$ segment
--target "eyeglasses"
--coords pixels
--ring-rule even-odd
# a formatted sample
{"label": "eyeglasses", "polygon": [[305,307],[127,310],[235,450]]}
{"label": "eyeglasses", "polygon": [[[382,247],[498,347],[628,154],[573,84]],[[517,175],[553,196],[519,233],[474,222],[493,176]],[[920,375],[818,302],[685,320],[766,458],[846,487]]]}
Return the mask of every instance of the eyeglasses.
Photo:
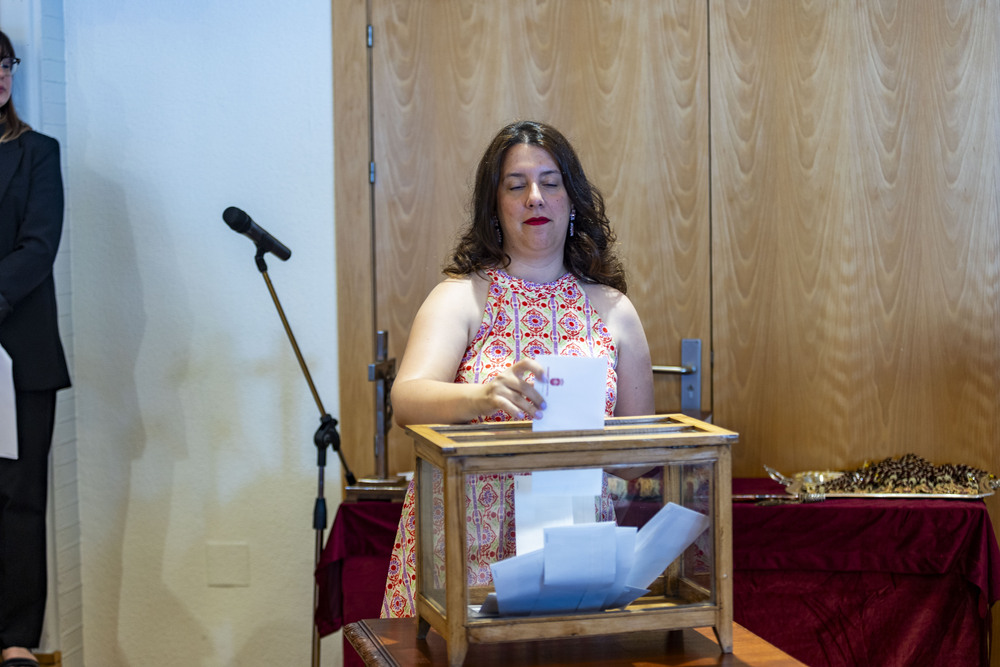
{"label": "eyeglasses", "polygon": [[18,58],[7,57],[7,58],[0,59],[0,73],[13,75],[16,71],[21,60]]}

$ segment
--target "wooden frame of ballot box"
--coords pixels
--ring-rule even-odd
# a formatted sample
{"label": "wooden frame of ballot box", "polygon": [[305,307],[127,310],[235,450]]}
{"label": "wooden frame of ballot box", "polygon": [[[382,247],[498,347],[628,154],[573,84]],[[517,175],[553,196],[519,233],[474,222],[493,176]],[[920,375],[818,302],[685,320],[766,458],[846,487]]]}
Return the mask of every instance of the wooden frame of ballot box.
{"label": "wooden frame of ballot box", "polygon": [[[458,426],[426,425],[406,427],[413,439],[416,453],[417,587],[415,598],[420,639],[433,627],[446,639],[450,666],[462,665],[469,643],[500,642],[713,626],[722,652],[732,653],[732,587],[731,446],[738,434],[681,414],[606,419],[602,431],[533,431],[530,422],[489,423]],[[491,588],[469,587],[467,569],[466,475],[519,473],[582,468],[651,470],[659,493],[652,510],[671,502],[688,505],[696,487],[710,525],[702,534],[705,548],[695,550],[700,559],[689,558],[687,550],[671,563],[647,593],[624,608],[542,615],[508,616],[480,614],[479,607]],[[700,578],[685,569],[689,560],[697,562]]]}

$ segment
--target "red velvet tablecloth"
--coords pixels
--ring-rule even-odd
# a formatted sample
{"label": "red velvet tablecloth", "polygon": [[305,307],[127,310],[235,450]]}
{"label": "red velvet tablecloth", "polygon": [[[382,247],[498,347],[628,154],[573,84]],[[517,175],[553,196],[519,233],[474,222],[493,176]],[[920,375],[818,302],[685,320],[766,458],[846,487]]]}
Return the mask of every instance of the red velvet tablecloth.
{"label": "red velvet tablecloth", "polygon": [[[812,667],[985,665],[991,606],[1000,596],[1000,551],[983,501],[879,499],[832,499],[816,503],[769,505],[735,502],[733,506],[734,611],[736,622]],[[398,502],[362,501],[340,505],[316,574],[321,593],[315,621],[323,636],[352,621],[379,616],[386,573],[401,507]],[[733,494],[773,493],[782,489],[770,480],[733,480]],[[344,665],[351,665],[355,655],[348,648]]]}
{"label": "red velvet tablecloth", "polygon": [[319,603],[316,612],[316,623],[322,637],[332,633],[348,623],[364,619],[379,617],[390,557],[401,512],[402,503],[381,501],[343,502],[338,509],[316,572],[316,579],[319,589]]}
{"label": "red velvet tablecloth", "polygon": [[[733,503],[734,582],[734,618],[739,623],[812,667],[988,665],[987,651],[990,631],[989,607],[1000,597],[1000,552],[985,504],[981,500],[889,499],[829,499],[822,502],[763,506],[752,503]],[[733,494],[780,493],[781,487],[770,480],[735,480]]]}

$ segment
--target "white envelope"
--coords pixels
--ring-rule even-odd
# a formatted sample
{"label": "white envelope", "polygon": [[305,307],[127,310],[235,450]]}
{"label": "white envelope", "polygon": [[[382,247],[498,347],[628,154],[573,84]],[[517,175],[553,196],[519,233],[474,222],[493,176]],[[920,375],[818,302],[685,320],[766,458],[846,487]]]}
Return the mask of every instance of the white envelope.
{"label": "white envelope", "polygon": [[603,522],[586,525],[560,526],[548,528],[544,531],[544,569],[543,584],[548,586],[585,588],[590,585],[609,586],[614,583],[616,572],[616,526],[614,522]]}
{"label": "white envelope", "polygon": [[646,588],[710,525],[709,519],[702,514],[673,503],[667,503],[637,532],[635,551],[635,561],[626,580],[626,585],[635,588]]}
{"label": "white envelope", "polygon": [[490,567],[495,587],[498,612],[502,615],[528,615],[535,606],[541,593],[544,562],[543,550],[536,551],[493,563]]}
{"label": "white envelope", "polygon": [[543,548],[543,531],[549,527],[588,523],[595,523],[597,519],[595,508],[600,495],[603,479],[603,470],[597,468],[589,469],[534,471],[527,475],[515,476],[515,491],[516,553],[521,554]]}
{"label": "white envelope", "polygon": [[606,395],[607,359],[601,357],[595,358],[552,355],[539,355],[534,359],[544,367],[543,378],[535,378],[535,386],[546,402],[542,417],[532,420],[532,431],[579,430],[603,430],[604,424]]}
{"label": "white envelope", "polygon": [[669,502],[641,529],[617,526],[612,522],[552,527],[544,529],[544,548],[491,564],[496,593],[480,609],[481,614],[526,615],[595,611],[622,607],[648,592],[647,588],[710,524],[705,515]]}

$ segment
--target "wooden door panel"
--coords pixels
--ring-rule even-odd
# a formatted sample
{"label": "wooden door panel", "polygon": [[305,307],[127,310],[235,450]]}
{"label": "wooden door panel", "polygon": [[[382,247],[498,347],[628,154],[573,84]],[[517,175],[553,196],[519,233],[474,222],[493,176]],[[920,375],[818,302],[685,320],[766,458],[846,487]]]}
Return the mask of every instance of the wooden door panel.
{"label": "wooden door panel", "polygon": [[[528,2],[371,0],[375,190],[375,318],[378,328],[389,331],[390,356],[401,356],[412,318],[427,292],[441,279],[440,269],[466,215],[475,166],[491,137],[503,124],[523,117],[551,122],[573,141],[592,180],[601,188],[629,270],[631,295],[645,324],[655,364],[678,364],[681,338],[702,338],[705,368],[709,359],[708,121],[706,4],[698,1],[614,3],[592,1]],[[370,461],[371,427],[346,423],[346,415],[371,421],[371,391],[358,391],[357,381],[343,380],[341,398],[345,451],[356,460]],[[372,346],[358,330],[364,323],[365,299],[340,290],[342,373],[359,374],[366,359],[345,362],[343,354]],[[338,276],[353,275],[352,262],[370,266],[363,241],[355,236],[338,256]],[[675,378],[657,378],[657,411],[678,410],[680,382]],[[410,443],[394,428],[390,448],[390,470],[411,469]],[[363,152],[352,130],[336,129],[337,150]],[[338,229],[342,220],[367,220],[365,210],[349,214],[338,203]],[[335,5],[335,27],[357,15]],[[708,376],[702,387],[706,407],[712,392]]]}
{"label": "wooden door panel", "polygon": [[338,324],[337,339],[340,409],[329,408],[339,423],[342,449],[347,463],[356,476],[371,476],[375,473],[374,450],[374,389],[368,381],[367,365],[375,360],[371,244],[368,168],[369,158],[369,125],[366,0],[338,0],[332,3],[333,25],[333,62],[335,231]]}
{"label": "wooden door panel", "polygon": [[852,467],[866,460],[913,451],[937,462],[958,461],[1000,470],[995,444],[1000,400],[1000,244],[997,187],[1000,165],[997,80],[999,8],[993,3],[804,3],[733,3],[711,2],[714,316],[716,422],[742,434],[734,455],[734,475],[760,475],[763,462],[787,471]]}

